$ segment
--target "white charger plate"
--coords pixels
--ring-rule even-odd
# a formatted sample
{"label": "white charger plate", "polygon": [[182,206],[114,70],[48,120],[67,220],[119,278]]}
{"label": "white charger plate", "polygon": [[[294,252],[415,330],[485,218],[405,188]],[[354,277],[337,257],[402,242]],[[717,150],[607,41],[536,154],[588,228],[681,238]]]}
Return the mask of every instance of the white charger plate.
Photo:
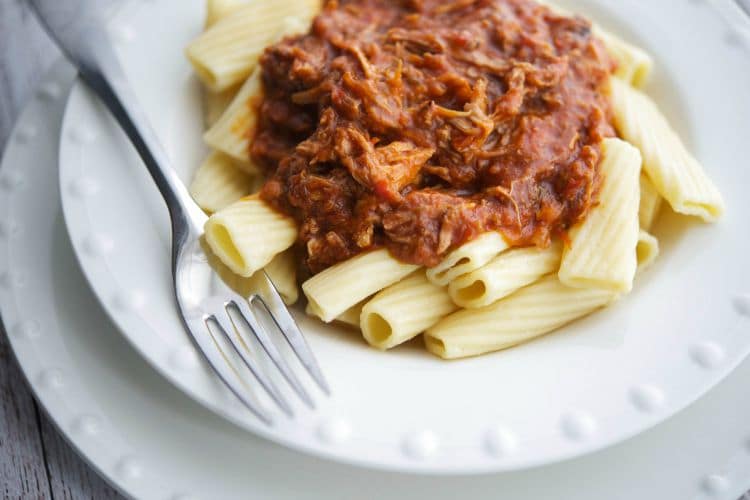
{"label": "white charger plate", "polygon": [[707,395],[674,418],[626,442],[576,460],[526,471],[467,477],[428,477],[386,473],[341,465],[295,453],[244,432],[191,401],[154,372],[128,344],[110,322],[85,283],[64,228],[55,178],[56,154],[65,95],[73,77],[70,67],[61,64],[48,76],[12,134],[0,171],[0,309],[16,358],[42,406],[63,434],[92,465],[127,496],[142,499],[242,499],[247,498],[331,500],[342,499],[506,499],[545,500],[552,498],[583,500],[629,500],[636,498],[667,500],[736,500],[750,485],[750,400],[747,396],[750,360]]}
{"label": "white charger plate", "polygon": [[[179,323],[170,286],[168,220],[160,198],[128,142],[100,104],[80,84],[74,88],[67,107],[60,146],[60,183],[65,217],[76,254],[95,293],[128,340],[165,377],[208,408],[258,434],[303,451],[353,464],[425,473],[473,473],[523,468],[574,457],[609,445],[643,431],[685,407],[725,377],[750,351],[747,316],[750,312],[750,247],[745,214],[750,213],[750,171],[736,160],[748,155],[745,133],[750,129],[750,65],[722,19],[706,4],[673,0],[646,4],[638,1],[592,0],[577,2],[573,7],[645,47],[656,56],[657,68],[649,90],[705,165],[725,196],[730,211],[718,225],[708,226],[665,213],[655,231],[663,247],[658,263],[638,280],[634,292],[614,306],[545,338],[511,350],[468,360],[443,362],[412,345],[385,354],[371,349],[350,332],[323,325],[298,314],[299,321],[333,387],[334,396],[313,413],[298,408],[298,418],[290,420],[278,415],[274,427],[265,427],[239,406],[200,362]],[[197,85],[183,56],[184,45],[201,30],[203,0],[163,0],[159,2],[132,2],[112,25],[126,71],[181,177],[187,182],[205,153],[200,140],[202,125]]]}

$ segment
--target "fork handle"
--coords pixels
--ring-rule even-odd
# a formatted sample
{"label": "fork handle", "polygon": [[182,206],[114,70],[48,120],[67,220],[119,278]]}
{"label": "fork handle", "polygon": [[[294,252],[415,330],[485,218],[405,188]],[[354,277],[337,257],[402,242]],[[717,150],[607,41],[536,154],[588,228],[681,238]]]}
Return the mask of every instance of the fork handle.
{"label": "fork handle", "polygon": [[96,40],[91,45],[92,49],[85,61],[77,61],[80,77],[102,101],[120,125],[138,152],[161,194],[168,208],[174,234],[173,248],[178,247],[181,240],[185,239],[190,235],[202,235],[206,215],[193,200],[185,186],[171,166],[168,156],[151,126],[124,74],[109,40]]}

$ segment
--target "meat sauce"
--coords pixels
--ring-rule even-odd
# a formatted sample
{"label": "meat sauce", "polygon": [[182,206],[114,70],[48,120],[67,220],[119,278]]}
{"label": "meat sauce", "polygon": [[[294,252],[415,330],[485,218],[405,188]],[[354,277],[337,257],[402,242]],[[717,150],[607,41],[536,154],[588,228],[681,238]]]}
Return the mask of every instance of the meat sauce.
{"label": "meat sauce", "polygon": [[404,262],[434,266],[451,250],[487,231],[500,231],[513,246],[546,246],[585,216],[595,202],[601,181],[598,169],[601,139],[614,135],[609,104],[601,89],[615,65],[585,19],[561,16],[531,0],[329,0],[308,34],[287,38],[266,50],[260,61],[265,93],[259,108],[259,124],[252,143],[252,156],[269,175],[260,195],[277,209],[294,217],[300,226],[299,244],[307,271],[313,274],[366,250],[385,247]]}

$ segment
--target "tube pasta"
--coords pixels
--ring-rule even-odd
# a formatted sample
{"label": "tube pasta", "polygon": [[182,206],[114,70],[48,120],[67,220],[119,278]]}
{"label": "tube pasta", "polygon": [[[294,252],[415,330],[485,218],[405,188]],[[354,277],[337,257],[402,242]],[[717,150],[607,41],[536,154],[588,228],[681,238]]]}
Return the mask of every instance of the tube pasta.
{"label": "tube pasta", "polygon": [[[592,22],[592,32],[603,42],[608,53],[618,64],[615,75],[624,81],[636,87],[642,87],[647,81],[653,67],[653,58],[644,50],[625,41],[596,24]],[[562,16],[573,17],[575,14],[552,3],[545,1],[539,2],[551,9],[557,14]]]}
{"label": "tube pasta", "polygon": [[291,305],[297,302],[299,295],[299,290],[296,278],[296,273],[297,269],[293,251],[290,249],[276,255],[264,268],[285,304]]}
{"label": "tube pasta", "polygon": [[540,336],[607,305],[616,299],[617,294],[607,290],[588,288],[573,288],[563,285],[556,276],[552,274],[489,306],[477,309],[465,309],[448,316],[425,332],[425,345],[430,352],[446,359],[451,359],[472,356],[507,348]]}
{"label": "tube pasta", "polygon": [[261,70],[257,68],[243,85],[225,111],[212,127],[204,133],[204,140],[207,145],[243,162],[250,162],[250,141],[254,134],[257,121],[255,102],[262,94]]}
{"label": "tube pasta", "polygon": [[508,248],[508,244],[498,232],[487,232],[461,246],[452,252],[436,266],[427,270],[427,278],[438,286],[446,286],[454,279],[482,267],[491,259]]}
{"label": "tube pasta", "polygon": [[299,294],[296,282],[296,267],[288,265],[288,263],[294,264],[293,260],[289,259],[290,250],[277,255],[261,270],[257,271],[250,277],[242,277],[230,271],[235,279],[228,280],[224,280],[231,288],[242,296],[247,298],[265,288],[258,281],[261,272],[265,272],[274,285],[283,301],[287,305],[293,305],[298,300]]}
{"label": "tube pasta", "polygon": [[219,21],[234,13],[246,4],[246,2],[242,0],[207,0],[206,5],[206,15],[204,27],[207,30]]}
{"label": "tube pasta", "polygon": [[[274,284],[282,299],[287,305],[292,305],[297,301],[299,294],[296,282],[296,267],[290,250],[277,255],[263,269]],[[260,276],[260,270],[255,272],[251,277],[242,277],[227,267],[221,259],[212,251],[204,237],[201,241],[201,246],[206,254],[209,264],[216,272],[224,283],[241,296],[247,298],[264,288],[257,280]]]}
{"label": "tube pasta", "polygon": [[407,341],[419,334],[445,316],[456,310],[457,306],[452,301],[445,288],[435,285],[427,279],[422,269],[403,280],[381,291],[365,304],[361,312],[360,324],[363,335],[369,344],[379,349],[385,350]]}
{"label": "tube pasta", "polygon": [[351,307],[335,318],[335,321],[342,323],[355,328],[360,329],[360,320],[362,309],[364,305],[364,301]]}
{"label": "tube pasta", "polygon": [[315,311],[311,303],[309,302],[308,302],[305,307],[305,313],[309,316],[318,317],[318,315]]}
{"label": "tube pasta", "polygon": [[[213,148],[222,151],[236,159],[251,164],[250,153],[250,142],[254,135],[257,122],[257,116],[256,105],[262,95],[263,91],[260,68],[256,68],[250,76],[241,87],[222,115],[204,135],[204,141]],[[287,34],[304,30],[304,23],[297,18],[286,18],[276,36],[280,39]]]}
{"label": "tube pasta", "polygon": [[640,180],[640,194],[639,217],[639,222],[641,229],[650,230],[657,217],[661,207],[662,202],[662,198],[646,174],[642,172]]}
{"label": "tube pasta", "polygon": [[211,249],[227,267],[240,276],[249,277],[255,272],[268,264],[276,255],[290,247],[297,238],[297,229],[293,219],[275,211],[255,195],[244,198],[221,210],[210,217],[205,226],[205,238]]}
{"label": "tube pasta", "polygon": [[210,213],[216,212],[222,209],[253,192],[258,182],[258,176],[249,174],[238,168],[231,158],[219,152],[212,152],[204,161],[197,170],[190,186],[190,194],[201,208]]}
{"label": "tube pasta", "polygon": [[216,124],[226,110],[234,99],[239,91],[239,87],[232,87],[220,92],[212,92],[207,89],[203,89],[203,110],[205,127],[210,128]]}
{"label": "tube pasta", "polygon": [[361,254],[335,265],[310,278],[302,285],[303,291],[311,304],[311,310],[325,322],[331,322],[351,307],[373,294],[400,280],[416,270],[419,266],[403,263],[391,256],[385,248]]}
{"label": "tube pasta", "polygon": [[636,248],[637,268],[638,272],[650,267],[658,256],[659,252],[659,244],[656,238],[645,230],[641,229],[639,232],[638,240]]}
{"label": "tube pasta", "polygon": [[[364,305],[364,301],[351,307],[335,318],[334,322],[343,324],[349,327],[359,330],[360,328],[360,317],[362,309]],[[319,318],[319,315],[309,301],[304,311],[307,315]]]}
{"label": "tube pasta", "polygon": [[594,35],[599,37],[603,41],[610,56],[616,60],[618,65],[614,75],[627,83],[638,88],[643,87],[647,81],[653,67],[653,59],[647,52],[640,48],[625,41],[613,34],[597,26],[594,26]]}
{"label": "tube pasta", "polygon": [[641,160],[638,150],[620,139],[605,139],[602,144],[603,157],[599,165],[604,179],[600,194],[600,204],[591,210],[584,221],[570,231],[571,246],[564,251],[558,276],[563,284],[573,287],[602,288],[617,292],[630,292],[637,265],[635,252],[638,236],[639,179]]}
{"label": "tube pasta", "polygon": [[[618,65],[608,89],[613,106],[615,126],[622,139],[604,139],[602,146],[600,203],[570,231],[568,248],[558,241],[546,249],[510,247],[500,232],[486,232],[456,249],[431,270],[401,262],[384,249],[361,254],[322,271],[301,285],[308,302],[304,312],[328,322],[336,321],[361,330],[366,342],[377,348],[387,350],[423,333],[427,350],[445,359],[467,357],[508,348],[552,331],[613,302],[631,290],[634,276],[654,263],[659,253],[659,242],[650,232],[664,198],[676,212],[714,221],[725,209],[720,195],[695,158],[691,156],[652,100],[634,87],[643,87],[654,65],[650,54],[593,24],[593,31]],[[210,247],[209,258],[227,284],[245,296],[252,294],[265,271],[287,305],[299,300],[294,251],[290,249],[298,237],[295,220],[275,211],[257,196],[249,196],[263,179],[249,156],[258,118],[256,106],[264,92],[258,59],[265,47],[288,35],[305,32],[320,8],[320,0],[281,0],[274,2],[235,0],[207,0],[206,31],[186,48],[187,56],[204,85],[205,142],[214,149],[198,169],[191,185],[191,195],[205,211],[214,212],[205,225],[204,246]],[[558,13],[570,15],[560,8],[547,4]]]}
{"label": "tube pasta", "polygon": [[611,79],[610,86],[616,127],[623,138],[638,148],[643,155],[643,167],[659,193],[665,198],[676,212],[700,217],[707,222],[715,221],[724,211],[724,203],[720,193],[705,173],[699,162],[690,154],[653,101],[643,93],[615,79]]}
{"label": "tube pasta", "polygon": [[556,242],[546,249],[539,249],[535,247],[511,249],[501,253],[484,266],[451,282],[448,289],[451,298],[457,305],[467,308],[479,308],[490,304],[537,280],[543,276],[557,270],[560,265],[562,246],[561,242]]}
{"label": "tube pasta", "polygon": [[237,9],[228,16],[220,20],[190,44],[185,51],[194,69],[206,87],[215,92],[220,92],[240,82],[249,76],[255,67],[262,51],[277,38],[284,27],[287,18],[297,18],[302,20],[302,30],[306,29],[311,19],[316,15],[320,8],[320,0],[277,0],[272,2],[264,1],[252,1]]}

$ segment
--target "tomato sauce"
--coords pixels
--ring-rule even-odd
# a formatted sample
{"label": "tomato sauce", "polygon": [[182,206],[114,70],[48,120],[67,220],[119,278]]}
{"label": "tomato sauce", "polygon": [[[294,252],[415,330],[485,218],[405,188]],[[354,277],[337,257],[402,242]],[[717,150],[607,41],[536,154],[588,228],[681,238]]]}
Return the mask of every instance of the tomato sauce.
{"label": "tomato sauce", "polygon": [[598,170],[601,139],[613,135],[610,106],[601,88],[616,67],[584,18],[562,16],[531,0],[329,0],[308,34],[288,38],[268,48],[260,60],[265,91],[259,110],[259,124],[250,151],[269,176],[260,195],[277,209],[294,217],[300,226],[299,245],[308,272],[315,273],[366,250],[386,247],[402,261],[433,267],[450,251],[486,231],[499,231],[513,246],[545,246],[585,216],[596,200],[601,180]]}

